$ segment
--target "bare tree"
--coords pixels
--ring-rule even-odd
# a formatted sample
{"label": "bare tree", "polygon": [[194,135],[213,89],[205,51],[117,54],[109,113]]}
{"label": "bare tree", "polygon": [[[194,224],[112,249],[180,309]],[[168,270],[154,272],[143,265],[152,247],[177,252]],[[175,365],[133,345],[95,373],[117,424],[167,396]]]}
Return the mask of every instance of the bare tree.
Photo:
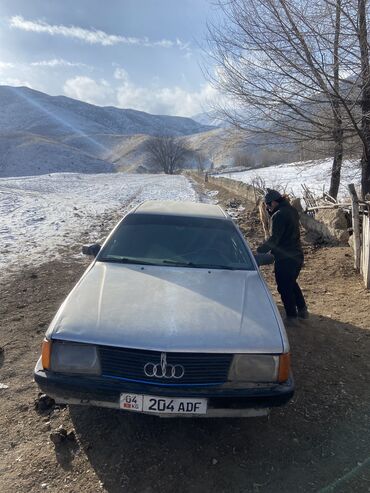
{"label": "bare tree", "polygon": [[161,136],[151,137],[147,142],[145,148],[146,152],[155,163],[161,167],[166,174],[174,174],[177,170],[181,168],[189,151],[187,145],[178,138],[166,135],[167,136]]}
{"label": "bare tree", "polygon": [[361,125],[361,136],[363,144],[363,151],[361,161],[361,167],[362,171],[361,178],[362,194],[364,196],[370,192],[370,75],[369,52],[368,40],[367,17],[367,0],[358,0],[358,13],[357,32],[360,49],[361,63],[361,108],[362,112]]}
{"label": "bare tree", "polygon": [[220,90],[230,96],[235,105],[221,108],[224,117],[236,126],[258,135],[267,135],[278,143],[285,141],[295,143],[334,142],[334,155],[330,191],[330,195],[337,197],[343,154],[343,141],[354,137],[357,131],[353,124],[356,107],[356,83],[346,84],[348,77],[348,67],[353,67],[357,63],[354,36],[349,34],[352,28],[351,19],[344,14],[344,5],[350,0],[217,0],[228,21],[221,26],[209,26],[209,39],[212,56],[219,68],[213,81]]}
{"label": "bare tree", "polygon": [[[344,19],[346,24],[346,28],[342,30],[342,39],[340,43],[340,48],[343,43],[343,40],[347,41],[347,50],[341,50],[339,56],[342,60],[340,62],[345,69],[347,77],[346,82],[347,86],[351,88],[352,97],[344,101],[340,94],[336,93],[342,107],[355,132],[358,139],[362,146],[361,169],[361,185],[363,197],[370,192],[370,73],[368,32],[369,4],[368,0],[342,0],[340,8],[342,19]],[[334,0],[325,0],[326,3],[333,5]]]}
{"label": "bare tree", "polygon": [[335,9],[335,24],[333,46],[333,82],[334,96],[330,94],[330,99],[332,104],[333,120],[333,131],[334,151],[334,155],[331,174],[331,179],[329,191],[329,195],[336,199],[338,194],[339,189],[343,156],[343,129],[342,110],[339,99],[336,95],[340,93],[340,68],[339,51],[341,28],[341,21],[342,15],[341,10],[342,4],[342,0],[336,0]]}
{"label": "bare tree", "polygon": [[206,166],[207,160],[204,153],[201,151],[194,151],[195,162],[196,162],[198,172],[201,173],[205,170]]}

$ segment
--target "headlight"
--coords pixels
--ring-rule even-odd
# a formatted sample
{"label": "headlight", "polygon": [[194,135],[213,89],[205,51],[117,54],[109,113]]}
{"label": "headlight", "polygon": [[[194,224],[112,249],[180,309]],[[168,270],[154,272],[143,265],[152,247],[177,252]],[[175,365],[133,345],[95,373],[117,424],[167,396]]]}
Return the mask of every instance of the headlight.
{"label": "headlight", "polygon": [[100,363],[97,349],[94,345],[64,342],[54,342],[53,340],[51,349],[50,370],[57,372],[93,375],[97,375],[101,373]]}
{"label": "headlight", "polygon": [[230,367],[228,379],[231,381],[242,382],[253,382],[257,383],[268,382],[276,382],[278,379],[279,357],[274,355],[252,354],[247,354],[245,355],[235,355],[231,367]]}

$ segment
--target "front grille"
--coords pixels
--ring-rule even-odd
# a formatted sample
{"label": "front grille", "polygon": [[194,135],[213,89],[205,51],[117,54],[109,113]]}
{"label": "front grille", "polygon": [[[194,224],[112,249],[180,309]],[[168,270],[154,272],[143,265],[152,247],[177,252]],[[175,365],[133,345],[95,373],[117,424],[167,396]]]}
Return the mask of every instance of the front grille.
{"label": "front grille", "polygon": [[[232,354],[190,353],[164,353],[153,351],[131,349],[100,346],[99,350],[103,377],[106,377],[158,385],[212,385],[221,384],[227,381],[228,373],[232,358]],[[166,377],[163,377],[163,367],[166,371]],[[146,373],[143,369],[147,364]],[[157,371],[157,376],[151,375]],[[173,368],[175,368],[175,374],[173,374]]]}

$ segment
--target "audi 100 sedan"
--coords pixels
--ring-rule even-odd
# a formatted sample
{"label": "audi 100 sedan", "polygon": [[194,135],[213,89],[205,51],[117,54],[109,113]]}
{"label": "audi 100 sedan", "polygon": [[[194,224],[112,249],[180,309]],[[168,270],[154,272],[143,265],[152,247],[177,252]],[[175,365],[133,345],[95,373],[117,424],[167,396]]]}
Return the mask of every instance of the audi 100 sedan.
{"label": "audi 100 sedan", "polygon": [[61,306],[48,328],[34,375],[40,389],[60,403],[99,406],[120,409],[127,412],[147,413],[163,416],[261,416],[267,414],[270,408],[286,403],[293,395],[294,387],[290,366],[289,345],[284,326],[272,297],[258,269],[257,261],[233,220],[217,205],[183,202],[149,201],[140,205],[126,215],[114,229],[103,244],[85,247],[85,252],[96,257]]}

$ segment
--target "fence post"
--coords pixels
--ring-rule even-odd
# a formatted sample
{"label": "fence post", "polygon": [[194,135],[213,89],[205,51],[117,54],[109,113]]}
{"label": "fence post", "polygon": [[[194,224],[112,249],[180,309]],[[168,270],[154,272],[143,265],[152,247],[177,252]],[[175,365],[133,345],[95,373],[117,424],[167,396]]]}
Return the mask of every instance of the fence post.
{"label": "fence post", "polygon": [[358,271],[360,267],[361,251],[360,222],[359,217],[359,205],[357,193],[354,184],[349,184],[348,187],[351,196],[352,212],[352,221],[354,241],[354,268]]}
{"label": "fence post", "polygon": [[363,219],[363,233],[362,256],[362,273],[366,288],[370,290],[370,217],[364,214]]}

